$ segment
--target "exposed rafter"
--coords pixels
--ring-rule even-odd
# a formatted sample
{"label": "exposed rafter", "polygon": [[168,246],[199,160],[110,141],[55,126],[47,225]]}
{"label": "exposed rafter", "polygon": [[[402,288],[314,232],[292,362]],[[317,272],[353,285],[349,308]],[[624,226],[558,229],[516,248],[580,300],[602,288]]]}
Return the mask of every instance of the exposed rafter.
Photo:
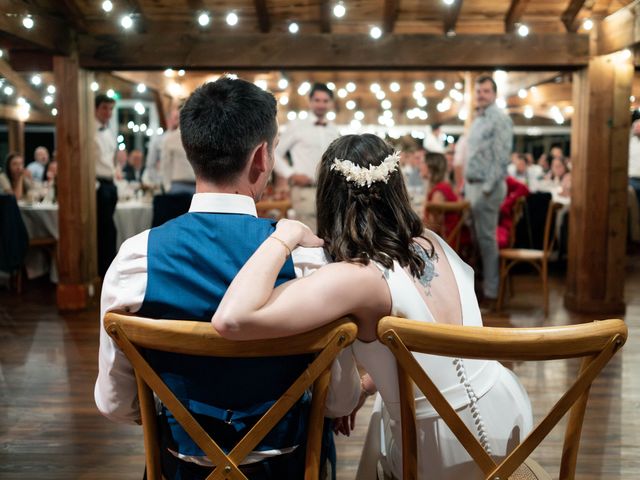
{"label": "exposed rafter", "polygon": [[[19,107],[8,105],[0,105],[0,119],[24,122],[25,120],[21,112]],[[30,111],[26,122],[47,123],[54,123],[54,118],[52,115],[34,111]]]}
{"label": "exposed rafter", "polygon": [[331,33],[331,5],[329,0],[320,0],[319,6],[320,10],[320,28],[322,33]]}
{"label": "exposed rafter", "polygon": [[447,7],[444,17],[443,28],[444,33],[455,32],[455,30],[458,19],[462,6],[463,0],[455,0],[453,4]]}
{"label": "exposed rafter", "polygon": [[505,32],[509,33],[513,32],[517,23],[519,23],[525,10],[529,0],[511,0],[511,3],[509,9],[505,18]]}
{"label": "exposed rafter", "polygon": [[400,0],[385,0],[384,5],[384,14],[383,25],[385,33],[392,33],[394,30],[396,21],[398,16],[400,4]]}
{"label": "exposed rafter", "polygon": [[75,0],[59,0],[59,6],[63,12],[65,16],[70,22],[77,31],[83,33],[88,33],[88,28],[83,17],[82,11],[79,8]]}
{"label": "exposed rafter", "polygon": [[36,106],[44,111],[48,111],[50,107],[45,104],[40,94],[33,89],[18,73],[14,71],[8,63],[4,59],[0,59],[0,76],[4,77],[17,89],[17,93],[28,100],[32,106]]}
{"label": "exposed rafter", "polygon": [[260,30],[263,33],[268,33],[271,28],[271,24],[266,0],[254,0],[254,4]]}
{"label": "exposed rafter", "polygon": [[612,14],[608,16],[601,22],[598,37],[598,54],[607,54],[627,48],[630,48],[640,43],[640,0],[635,1]]}
{"label": "exposed rafter", "polygon": [[568,32],[575,32],[579,29],[579,24],[577,21],[577,17],[580,11],[585,4],[585,0],[571,0],[565,11],[562,13],[561,19],[565,27]]}
{"label": "exposed rafter", "polygon": [[[0,30],[37,46],[56,53],[69,54],[72,42],[72,31],[65,23],[51,16],[46,16],[46,22],[47,23],[38,21],[45,18],[39,16],[35,18],[36,26],[30,30],[25,29],[22,25],[20,16],[16,15],[0,14]],[[5,0],[0,0],[0,12],[5,13],[12,12],[10,3]]]}
{"label": "exposed rafter", "polygon": [[389,35],[377,40],[373,49],[371,39],[365,34],[335,34],[330,36],[319,34],[298,35],[293,43],[289,35],[275,33],[267,37],[261,34],[240,34],[236,35],[168,33],[162,36],[148,35],[104,36],[97,38],[82,35],[78,43],[81,63],[86,68],[111,69],[117,66],[121,69],[155,68],[159,65],[187,65],[193,68],[250,69],[270,68],[387,69],[483,69],[498,65],[511,69],[544,68],[563,70],[585,65],[588,60],[589,39],[587,35],[569,34],[543,34],[523,38],[512,35],[462,35],[450,38],[439,35]]}

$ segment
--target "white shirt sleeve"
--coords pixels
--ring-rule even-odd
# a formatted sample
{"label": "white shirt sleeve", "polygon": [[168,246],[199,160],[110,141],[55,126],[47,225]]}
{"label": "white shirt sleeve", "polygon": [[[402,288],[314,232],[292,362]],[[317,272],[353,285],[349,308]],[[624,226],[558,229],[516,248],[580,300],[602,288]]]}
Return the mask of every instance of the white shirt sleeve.
{"label": "white shirt sleeve", "polygon": [[99,362],[99,370],[94,392],[95,402],[100,412],[113,421],[125,423],[135,423],[140,421],[137,387],[133,368],[124,354],[103,328],[104,315],[109,311],[116,310],[134,313],[142,307],[147,285],[147,244],[149,231],[145,231],[124,242],[104,278],[101,297]]}
{"label": "white shirt sleeve", "polygon": [[[360,376],[350,346],[342,351],[332,365],[331,372],[331,379],[325,405],[325,416],[333,418],[349,415],[357,405],[360,395]],[[294,268],[297,278],[308,276],[312,274],[324,265],[328,264],[329,260],[322,248],[312,248],[298,247],[292,251],[292,259],[294,263]]]}
{"label": "white shirt sleeve", "polygon": [[296,131],[295,124],[292,123],[288,125],[286,130],[281,133],[279,142],[276,148],[275,155],[274,171],[277,175],[288,179],[292,175],[295,173],[293,169],[289,164],[285,156],[290,150],[296,142],[295,131]]}

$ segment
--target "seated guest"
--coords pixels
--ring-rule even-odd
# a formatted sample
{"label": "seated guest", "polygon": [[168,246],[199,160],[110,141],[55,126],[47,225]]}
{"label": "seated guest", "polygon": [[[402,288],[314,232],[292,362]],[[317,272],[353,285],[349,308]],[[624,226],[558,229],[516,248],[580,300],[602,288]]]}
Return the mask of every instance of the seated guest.
{"label": "seated guest", "polygon": [[508,174],[515,179],[531,188],[535,189],[536,183],[543,179],[544,175],[542,171],[542,168],[534,164],[529,164],[526,154],[521,154],[517,153],[512,156],[512,163],[507,168]]}
{"label": "seated guest", "polygon": [[27,165],[27,169],[30,173],[31,177],[34,181],[41,182],[45,180],[44,176],[45,168],[49,162],[50,158],[49,152],[47,148],[43,146],[38,146],[34,151],[34,161]]}
{"label": "seated guest", "polygon": [[[274,221],[257,218],[255,203],[261,196],[273,168],[277,133],[277,104],[273,95],[246,81],[225,77],[215,82],[207,83],[194,91],[181,111],[180,120],[182,142],[195,172],[198,193],[194,195],[189,212],[162,225],[130,238],[124,243],[104,278],[101,302],[101,319],[110,310],[125,311],[148,317],[210,321],[228,285],[248,258],[275,229]],[[227,450],[254,425],[246,418],[266,410],[308,366],[308,355],[234,360],[229,359],[184,357],[156,352],[147,356],[160,375],[184,405],[188,406],[222,448]],[[305,395],[264,442],[256,447],[248,476],[252,480],[303,479],[308,399]],[[100,333],[99,371],[95,389],[95,401],[100,411],[115,422],[136,423],[140,421],[135,377],[131,364],[102,327]],[[167,479],[205,479],[211,472],[211,463],[166,408],[160,406],[158,413],[163,477]],[[278,284],[294,278],[310,265],[302,252],[296,252],[280,269]],[[328,407],[334,416],[347,414],[358,403],[359,385],[352,388],[351,395],[330,396],[334,401]],[[345,378],[337,371],[332,377],[336,389]],[[357,372],[351,372],[348,385],[358,382]],[[333,440],[330,431],[325,440],[331,445]],[[231,423],[229,418],[245,420]]]}
{"label": "seated guest", "polygon": [[[429,187],[425,203],[426,205],[458,201],[458,197],[446,177],[447,173],[447,161],[444,155],[440,153],[427,153],[421,168],[422,177],[429,182]],[[425,225],[431,225],[442,224],[442,228],[441,233],[443,237],[447,237],[455,227],[460,219],[460,214],[453,212],[449,212],[444,215],[444,219],[440,218],[433,218],[425,208],[424,219]]]}
{"label": "seated guest", "polygon": [[127,164],[128,158],[128,154],[126,150],[120,150],[118,149],[115,154],[115,171],[114,178],[117,180],[124,180],[124,174],[123,172]]}
{"label": "seated guest", "polygon": [[519,197],[525,197],[529,195],[529,190],[525,184],[508,175],[505,180],[507,187],[507,193],[500,207],[500,211],[496,235],[499,249],[510,247],[509,245],[513,223],[514,206]]}
{"label": "seated guest", "polygon": [[141,182],[142,176],[145,169],[144,162],[143,154],[141,150],[133,149],[129,154],[126,165],[122,168],[123,177],[126,181],[131,182]]}
{"label": "seated guest", "polygon": [[552,161],[550,170],[545,177],[545,180],[551,181],[554,185],[562,187],[560,194],[567,196],[570,189],[570,174],[566,159],[563,157],[554,157]]}
{"label": "seated guest", "polygon": [[[302,223],[283,219],[234,279],[212,319],[213,325],[222,335],[236,339],[276,338],[309,330],[348,314],[358,323],[358,340],[350,348],[353,358],[341,357],[341,371],[357,371],[356,362],[368,372],[362,380],[362,398],[378,390],[364,455],[370,462],[361,463],[357,479],[374,480],[379,462],[387,476],[402,478],[400,442],[402,438],[396,360],[387,347],[376,340],[377,320],[389,314],[426,322],[482,326],[482,319],[473,286],[473,272],[441,238],[424,229],[421,220],[411,207],[399,168],[399,154],[376,135],[346,135],[334,141],[322,157],[318,179],[318,238]],[[515,375],[498,362],[447,358],[430,355],[416,355],[416,359],[475,434],[490,455],[504,457],[512,444],[520,441],[532,428],[531,406],[526,393]],[[416,393],[416,404],[419,480],[473,480],[485,477],[421,393]],[[334,261],[306,277],[274,286],[281,268],[297,245],[324,246],[326,250],[317,249],[317,255]],[[350,425],[343,420],[337,429],[348,433]]]}
{"label": "seated guest", "polygon": [[13,152],[6,156],[4,172],[0,174],[0,192],[4,193],[13,194],[17,200],[21,200],[26,197],[27,193],[33,186],[32,182],[28,177],[25,170],[23,157],[19,153]]}
{"label": "seated guest", "polygon": [[542,154],[541,154],[536,163],[542,170],[543,174],[546,175],[549,170],[550,166],[549,165],[549,159],[548,154],[544,153]]}

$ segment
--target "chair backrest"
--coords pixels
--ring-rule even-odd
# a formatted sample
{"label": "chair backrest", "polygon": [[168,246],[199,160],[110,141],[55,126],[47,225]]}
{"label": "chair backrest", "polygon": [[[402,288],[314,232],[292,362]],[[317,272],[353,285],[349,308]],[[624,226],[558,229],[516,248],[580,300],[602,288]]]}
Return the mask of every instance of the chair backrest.
{"label": "chair backrest", "polygon": [[512,207],[512,221],[509,232],[509,239],[508,243],[507,248],[513,248],[516,239],[517,227],[519,223],[523,216],[525,203],[526,203],[526,196],[522,196],[517,198]]}
{"label": "chair backrest", "polygon": [[12,272],[21,268],[23,260],[26,254],[29,242],[28,234],[16,200],[15,196],[10,194],[0,194],[0,271]]}
{"label": "chair backrest", "polygon": [[[378,323],[377,338],[388,347],[397,359],[401,406],[403,440],[403,479],[415,479],[417,474],[417,456],[414,393],[412,382],[419,388],[483,472],[486,479],[508,479],[548,434],[568,410],[572,410],[565,433],[559,479],[574,479],[580,435],[590,386],[601,370],[626,341],[628,329],[622,320],[608,320],[576,325],[556,327],[523,328],[468,327],[420,322],[393,317],[385,317]],[[496,464],[418,363],[411,352],[417,352],[452,357],[499,360],[533,361],[582,357],[583,361],[576,379],[553,407],[531,432],[500,464]]]}
{"label": "chair backrest", "polygon": [[[291,204],[290,200],[263,200],[256,203],[256,209],[259,217],[268,217],[276,219],[274,220],[279,220],[283,218],[287,218],[287,211],[291,208]],[[276,217],[270,212],[277,212]]]}
{"label": "chair backrest", "polygon": [[558,210],[562,208],[562,204],[552,201],[551,201],[548,206],[545,223],[545,227],[543,241],[543,250],[546,258],[550,253],[557,238],[555,224],[556,214]]}
{"label": "chair backrest", "polygon": [[[468,217],[470,210],[470,202],[466,200],[459,200],[461,201],[436,203],[428,203],[425,208],[427,213],[427,217],[433,219],[426,226],[445,239],[445,240],[454,250],[458,251],[460,244],[461,231]],[[460,215],[458,220],[451,232],[444,232],[444,216],[451,213]]]}
{"label": "chair backrest", "polygon": [[[290,337],[259,341],[232,341],[222,338],[208,322],[150,319],[110,312],[105,316],[104,327],[130,361],[135,371],[144,433],[145,452],[148,478],[152,480],[162,480],[160,462],[154,393],[216,467],[207,479],[247,479],[238,467],[245,458],[296,403],[308,388],[314,385],[308,429],[305,474],[305,480],[318,478],[324,405],[328,388],[332,361],[342,349],[354,341],[358,330],[355,324],[345,319],[328,324],[313,331]],[[315,358],[295,381],[227,455],[176,397],[144,358],[142,348],[187,355],[242,358],[308,354],[315,353]]]}

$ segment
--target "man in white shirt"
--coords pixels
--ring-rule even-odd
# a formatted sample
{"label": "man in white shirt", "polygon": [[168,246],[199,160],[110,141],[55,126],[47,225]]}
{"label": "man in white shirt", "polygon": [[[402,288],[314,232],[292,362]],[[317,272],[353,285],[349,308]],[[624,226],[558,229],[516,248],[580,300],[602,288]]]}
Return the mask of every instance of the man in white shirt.
{"label": "man in white shirt", "polygon": [[636,119],[632,124],[629,146],[628,174],[629,178],[629,183],[634,190],[639,204],[640,206],[640,119]]}
{"label": "man in white shirt", "polygon": [[[185,149],[196,173],[197,192],[193,197],[189,213],[133,237],[124,243],[104,279],[101,300],[101,322],[107,311],[119,310],[153,318],[184,318],[209,322],[231,280],[257,247],[269,238],[275,227],[274,222],[256,217],[255,201],[260,199],[273,168],[277,139],[276,102],[274,96],[247,81],[225,77],[197,88],[182,108],[180,122]],[[200,359],[158,356],[154,366],[163,379],[185,405],[208,417],[211,432],[214,437],[232,424],[242,433],[251,426],[240,421],[248,404],[252,410],[267,403],[292,372],[307,366],[296,357],[266,358],[238,362],[216,359]],[[102,328],[100,332],[99,371],[95,389],[95,400],[99,410],[107,417],[118,422],[135,423],[140,421],[135,378],[130,362]],[[185,480],[206,478],[212,466],[164,407],[160,406],[161,455],[164,478]],[[303,478],[298,471],[304,463],[304,449],[299,448],[299,423],[304,419],[292,411],[292,428],[279,428],[282,443],[273,442],[268,449],[249,455],[260,460],[252,464],[251,470],[265,468],[261,479]],[[343,375],[338,364],[333,367],[332,391],[350,392],[342,396],[329,395],[330,411],[335,417],[350,413],[359,399],[360,387],[358,375]],[[296,249],[285,265],[278,282],[300,276],[311,267],[313,256],[303,249]],[[216,382],[209,381],[212,370],[216,372]],[[248,110],[255,112],[254,116],[245,115]],[[225,381],[235,382],[235,388]]]}
{"label": "man in white shirt", "polygon": [[116,253],[116,228],[113,218],[118,198],[117,189],[113,181],[115,172],[115,156],[117,149],[115,135],[108,127],[116,101],[102,93],[95,97],[95,114],[97,130],[94,139],[94,155],[96,179],[98,184],[96,203],[97,219],[98,270],[99,276],[104,276]]}
{"label": "man in white shirt", "polygon": [[[290,189],[292,206],[296,213],[296,218],[309,226],[312,230],[316,232],[316,213],[315,209],[316,183],[316,170],[324,152],[334,139],[340,136],[338,129],[325,118],[327,114],[333,107],[333,93],[324,83],[315,83],[312,87],[309,94],[309,102],[311,113],[307,118],[290,122],[282,133],[276,153],[276,162],[274,170],[278,177],[275,190],[279,193],[285,193]],[[291,162],[291,166],[287,161],[286,156],[288,152]]]}
{"label": "man in white shirt", "polygon": [[34,161],[27,165],[27,169],[31,174],[31,179],[38,182],[42,182],[45,180],[44,176],[46,167],[49,162],[50,157],[49,152],[47,148],[43,146],[38,146],[34,151]]}
{"label": "man in white shirt", "polygon": [[161,151],[160,165],[164,190],[169,193],[179,193],[194,194],[196,184],[194,171],[188,159],[181,140],[181,136],[179,126],[179,111],[175,109],[171,112],[169,122],[174,128],[169,130],[163,135]]}

